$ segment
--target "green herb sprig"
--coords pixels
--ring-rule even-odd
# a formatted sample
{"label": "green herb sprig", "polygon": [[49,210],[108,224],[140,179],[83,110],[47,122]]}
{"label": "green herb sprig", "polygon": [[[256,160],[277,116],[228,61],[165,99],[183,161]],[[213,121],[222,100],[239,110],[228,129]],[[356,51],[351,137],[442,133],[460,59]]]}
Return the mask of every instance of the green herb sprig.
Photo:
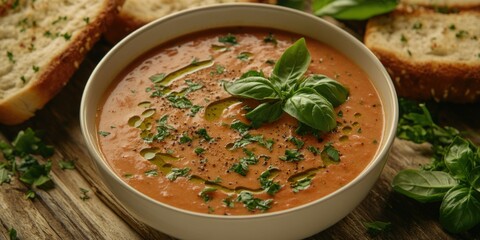
{"label": "green herb sprig", "polygon": [[336,115],[333,108],[346,101],[349,93],[347,89],[340,83],[323,75],[315,75],[303,77],[310,63],[311,57],[306,46],[305,38],[301,38],[286,50],[275,64],[273,72],[269,78],[262,76],[264,74],[246,74],[239,79],[233,82],[224,82],[224,89],[230,94],[237,97],[249,98],[262,101],[256,108],[248,112],[246,116],[251,122],[251,126],[256,128],[265,123],[270,123],[276,121],[285,112],[311,128],[324,132],[328,132],[336,127]]}
{"label": "green herb sprig", "polygon": [[378,15],[389,12],[395,9],[398,4],[399,0],[314,0],[312,4],[312,8],[315,15],[320,16],[331,16],[338,19],[345,20],[364,20],[372,17]]}
{"label": "green herb sprig", "polygon": [[400,171],[393,179],[392,186],[395,191],[421,202],[441,202],[439,213],[440,222],[447,231],[454,233],[464,232],[480,224],[480,148],[470,141],[459,136],[458,130],[448,127],[441,127],[433,123],[430,113],[424,104],[416,105],[410,101],[400,100],[403,115],[400,120],[397,135],[402,138],[420,143],[427,141],[431,143],[434,154],[432,165],[420,170],[408,169]]}
{"label": "green herb sprig", "polygon": [[29,186],[47,190],[53,188],[54,184],[49,174],[52,166],[51,160],[43,164],[36,159],[36,156],[47,158],[53,155],[54,151],[52,146],[47,145],[41,140],[42,133],[38,131],[34,131],[30,127],[25,130],[19,131],[16,137],[13,141],[11,145],[3,141],[0,141],[0,149],[6,161],[0,161],[0,184],[11,182],[11,177],[17,174],[20,181],[21,181]]}

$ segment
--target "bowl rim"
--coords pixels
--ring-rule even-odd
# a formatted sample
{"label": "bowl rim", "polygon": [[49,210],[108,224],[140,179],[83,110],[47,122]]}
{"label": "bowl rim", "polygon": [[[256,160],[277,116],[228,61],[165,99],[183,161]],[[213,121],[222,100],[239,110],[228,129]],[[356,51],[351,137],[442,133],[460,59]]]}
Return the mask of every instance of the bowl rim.
{"label": "bowl rim", "polygon": [[[96,66],[86,83],[84,92],[82,96],[80,108],[80,122],[82,134],[90,156],[97,168],[97,172],[104,182],[105,178],[99,170],[101,168],[122,187],[151,203],[186,215],[216,219],[233,220],[242,220],[268,218],[280,215],[288,214],[304,208],[308,208],[320,203],[328,200],[360,183],[373,170],[376,165],[381,164],[385,157],[384,165],[387,160],[389,152],[395,138],[395,130],[397,126],[399,113],[398,106],[397,97],[393,83],[388,73],[376,56],[359,40],[349,33],[334,24],[312,14],[286,7],[268,4],[256,3],[243,3],[229,3],[212,5],[183,10],[166,16],[149,23],[136,30],[127,36],[109,50]],[[289,14],[304,15],[302,17],[312,19],[309,21],[317,21],[331,28],[360,48],[365,55],[378,66],[380,71],[386,82],[389,92],[387,95],[392,98],[393,108],[389,109],[392,115],[393,123],[388,127],[386,122],[385,113],[386,111],[383,102],[382,107],[384,113],[383,134],[380,142],[381,144],[373,158],[367,166],[351,181],[327,195],[313,201],[287,209],[271,212],[266,212],[258,214],[244,215],[222,215],[201,213],[183,209],[163,203],[150,197],[129,185],[117,175],[103,158],[102,153],[98,148],[98,141],[96,135],[88,131],[93,123],[93,129],[97,130],[96,121],[89,121],[87,118],[87,108],[98,108],[99,101],[96,106],[87,106],[87,100],[90,90],[95,87],[94,80],[97,75],[115,52],[122,51],[121,49],[129,42],[134,41],[137,36],[160,24],[197,12],[213,10],[229,9],[233,7],[262,8],[269,10],[275,10]],[[112,84],[114,78],[111,78],[108,86]],[[161,41],[156,46],[160,45],[167,41]],[[175,37],[170,37],[168,41],[179,37]],[[148,51],[139,54],[135,59]],[[239,24],[236,26],[248,26]],[[378,93],[378,87],[374,86]],[[385,132],[390,133],[385,136]],[[109,186],[108,191],[112,191]]]}

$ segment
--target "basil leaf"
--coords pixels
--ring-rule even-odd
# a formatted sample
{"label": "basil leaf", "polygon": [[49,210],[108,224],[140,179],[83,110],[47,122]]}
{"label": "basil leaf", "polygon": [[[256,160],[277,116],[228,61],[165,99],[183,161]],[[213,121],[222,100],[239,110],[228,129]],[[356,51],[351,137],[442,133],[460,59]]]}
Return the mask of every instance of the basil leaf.
{"label": "basil leaf", "polygon": [[253,128],[257,128],[261,125],[265,123],[270,123],[275,121],[279,118],[280,118],[283,112],[282,109],[282,103],[281,101],[278,101],[274,102],[266,102],[259,105],[254,109],[246,114],[245,117],[251,121],[251,125]]}
{"label": "basil leaf", "polygon": [[280,95],[277,93],[279,92],[268,79],[261,77],[249,77],[237,80],[234,82],[224,82],[224,88],[229,94],[240,97],[248,98],[252,98],[257,100],[274,99],[280,99]]}
{"label": "basil leaf", "polygon": [[392,182],[392,186],[394,190],[406,196],[423,203],[428,202],[440,201],[450,189],[458,185],[457,181],[451,177],[448,173],[440,171],[424,171],[409,169],[400,171],[394,178]]}
{"label": "basil leaf", "polygon": [[448,148],[445,154],[444,159],[446,166],[450,173],[455,179],[462,180],[467,180],[469,172],[471,171],[472,167],[473,152],[468,141],[459,137],[456,137]]}
{"label": "basil leaf", "polygon": [[374,16],[389,12],[394,10],[398,4],[398,0],[314,0],[312,5],[314,14],[318,16],[331,16],[338,19],[345,20],[364,20]]}
{"label": "basil leaf", "polygon": [[310,53],[308,51],[305,40],[304,38],[301,38],[288,48],[285,51],[280,58],[276,63],[271,77],[272,81],[276,85],[280,84],[280,86],[284,89],[285,87],[294,85],[298,79],[300,79],[307,70],[311,59]]}
{"label": "basil leaf", "polygon": [[480,193],[469,187],[461,185],[453,188],[446,194],[440,207],[440,222],[444,228],[453,233],[460,233],[468,230],[480,223]]}
{"label": "basil leaf", "polygon": [[471,187],[480,192],[480,166],[475,168],[474,168],[470,173],[469,184],[470,182]]}
{"label": "basil leaf", "polygon": [[336,127],[336,122],[335,113],[332,105],[329,101],[319,94],[314,90],[310,88],[302,88],[295,92],[293,96],[286,100],[283,110],[296,119],[305,124],[315,129],[319,130],[323,132],[328,132]]}
{"label": "basil leaf", "polygon": [[328,100],[335,108],[345,102],[349,95],[349,91],[340,83],[323,75],[313,75],[308,77],[300,84],[300,88],[308,87],[313,89]]}

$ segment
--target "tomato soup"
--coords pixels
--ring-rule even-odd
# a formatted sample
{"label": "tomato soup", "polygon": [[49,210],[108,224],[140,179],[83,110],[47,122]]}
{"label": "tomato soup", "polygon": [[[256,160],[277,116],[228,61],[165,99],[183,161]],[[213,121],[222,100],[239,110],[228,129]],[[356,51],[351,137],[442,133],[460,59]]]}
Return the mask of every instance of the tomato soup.
{"label": "tomato soup", "polygon": [[202,213],[225,215],[240,215],[279,211],[314,201],[335,191],[353,180],[371,161],[378,149],[384,122],[382,104],[375,89],[364,72],[347,57],[328,46],[310,38],[305,39],[312,60],[305,75],[323,74],[343,84],[350,92],[346,102],[335,108],[337,127],[328,133],[305,132],[296,119],[285,113],[276,121],[252,129],[245,114],[258,105],[258,101],[233,97],[221,87],[225,81],[230,82],[236,80],[249,71],[260,72],[268,76],[272,71],[275,63],[286,49],[302,36],[272,29],[238,27],[212,30],[188,35],[163,44],[140,57],[119,75],[116,82],[111,86],[98,110],[98,137],[103,156],[116,174],[132,187],[155,200],[179,208]]}

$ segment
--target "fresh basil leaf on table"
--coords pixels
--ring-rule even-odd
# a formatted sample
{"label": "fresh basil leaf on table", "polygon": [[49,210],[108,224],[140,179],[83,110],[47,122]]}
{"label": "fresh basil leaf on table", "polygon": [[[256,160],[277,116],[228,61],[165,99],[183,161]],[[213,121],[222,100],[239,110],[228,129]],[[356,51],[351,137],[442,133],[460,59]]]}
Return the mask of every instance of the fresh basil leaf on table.
{"label": "fresh basil leaf on table", "polygon": [[445,227],[449,232],[456,233],[464,232],[470,229],[480,223],[480,193],[469,186],[463,185],[458,185],[450,190],[445,196],[440,207],[440,221],[443,227]]}
{"label": "fresh basil leaf on table", "polygon": [[408,169],[402,171],[393,178],[392,186],[394,190],[418,201],[423,203],[430,202],[441,201],[447,192],[452,188],[458,185],[458,182],[447,173],[442,171],[428,171]]}

